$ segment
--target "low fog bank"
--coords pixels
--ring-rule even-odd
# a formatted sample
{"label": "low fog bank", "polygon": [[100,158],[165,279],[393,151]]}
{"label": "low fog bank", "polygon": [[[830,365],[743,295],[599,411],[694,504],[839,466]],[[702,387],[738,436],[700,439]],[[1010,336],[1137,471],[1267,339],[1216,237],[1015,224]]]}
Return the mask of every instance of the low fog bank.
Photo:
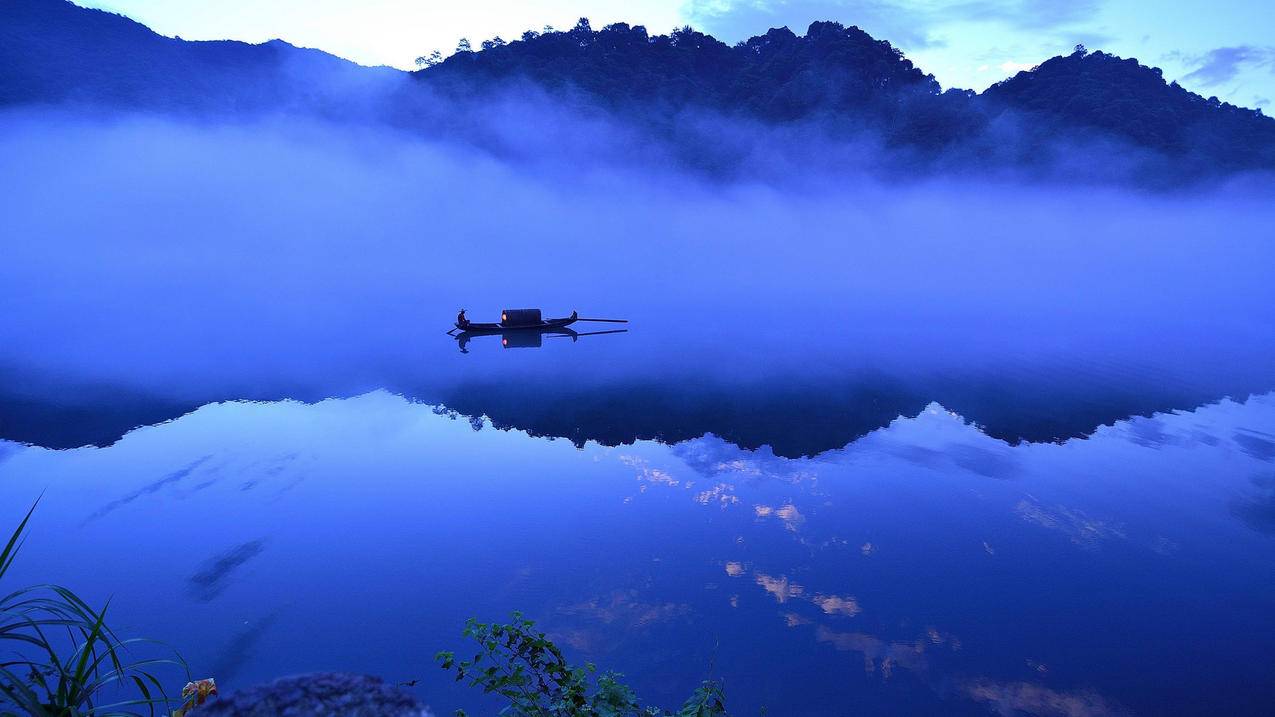
{"label": "low fog bank", "polygon": [[[409,383],[427,392],[493,373],[594,380],[711,376],[729,383],[788,373],[813,377],[867,371],[995,375],[1004,368],[1075,362],[1154,369],[1164,375],[1239,371],[1246,387],[1271,374],[1275,295],[1270,282],[1272,209],[1263,186],[1230,186],[1188,196],[990,180],[935,180],[894,185],[880,180],[793,170],[789,181],[724,181],[661,162],[581,161],[586,152],[544,152],[530,161],[402,130],[292,118],[215,124],[136,115],[90,120],[76,114],[24,111],[0,119],[0,152],[8,181],[0,206],[0,361],[9,393],[81,392],[87,384],[181,400],[338,395]],[[634,331],[616,340],[523,354],[517,362],[459,355],[444,332],[461,306],[479,321],[512,304],[631,318]],[[604,119],[570,125],[501,110],[510,134],[557,126],[532,146],[622,144],[623,131]]]}
{"label": "low fog bank", "polygon": [[1214,165],[1207,141],[1176,156],[1129,143],[1112,134],[1080,127],[1061,128],[1028,114],[1005,108],[980,129],[951,138],[951,128],[935,128],[934,143],[904,142],[886,136],[888,129],[827,112],[784,122],[765,121],[742,112],[725,113],[693,104],[675,107],[629,101],[605,106],[592,96],[562,88],[548,90],[531,82],[509,79],[490,87],[445,91],[417,81],[416,86],[397,86],[391,99],[371,104],[395,108],[384,115],[388,125],[431,141],[459,143],[507,162],[541,167],[563,163],[621,171],[640,169],[671,171],[722,184],[763,184],[786,190],[819,191],[827,185],[864,181],[893,187],[941,182],[1030,184],[1048,188],[1083,186],[1181,196],[1246,186],[1255,192],[1275,193],[1275,174],[1265,170],[1242,171]]}
{"label": "low fog bank", "polygon": [[55,104],[11,105],[3,114],[8,123],[34,122],[127,124],[139,119],[190,126],[319,126],[340,133],[397,135],[399,140],[449,146],[541,174],[658,172],[700,183],[765,185],[784,191],[822,192],[830,185],[865,182],[894,187],[947,182],[1030,184],[1048,188],[1084,186],[1182,196],[1245,187],[1246,191],[1275,193],[1275,173],[1213,167],[1204,144],[1186,154],[1173,156],[1131,144],[1103,131],[1049,127],[1030,115],[1006,109],[976,132],[938,142],[934,146],[893,141],[880,128],[828,113],[785,122],[770,122],[741,113],[725,113],[693,104],[677,107],[626,102],[609,106],[586,94],[512,78],[490,86],[437,87],[390,68],[364,68],[293,49],[261,75],[226,79],[234,92],[188,89],[195,97],[90,98],[73,93]]}
{"label": "low fog bank", "polygon": [[457,52],[416,73],[360,66],[318,50],[298,48],[278,40],[257,44],[229,41],[192,42],[161,36],[125,17],[56,0],[21,0],[0,5],[0,108],[61,107],[85,117],[118,119],[143,111],[194,123],[330,122],[370,131],[388,128],[431,141],[470,147],[503,161],[536,167],[671,170],[722,183],[767,183],[786,190],[850,181],[864,174],[889,185],[945,180],[1129,186],[1186,193],[1234,180],[1245,172],[1264,171],[1268,190],[1275,161],[1275,122],[1260,113],[1204,98],[1165,82],[1161,72],[1129,58],[1078,49],[999,83],[981,94],[941,86],[888,43],[836,22],[813,22],[801,36],[779,27],[732,47],[687,27],[662,36],[620,22],[595,31],[584,18],[568,31],[526,32],[519,41],[485,41],[480,52]]}

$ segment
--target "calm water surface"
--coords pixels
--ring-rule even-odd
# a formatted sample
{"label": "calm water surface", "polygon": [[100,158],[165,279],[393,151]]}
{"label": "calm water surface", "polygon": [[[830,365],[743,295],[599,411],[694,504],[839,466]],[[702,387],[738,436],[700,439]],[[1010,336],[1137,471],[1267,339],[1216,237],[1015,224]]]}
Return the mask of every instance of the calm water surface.
{"label": "calm water surface", "polygon": [[[254,175],[219,170],[215,157],[160,148],[128,171],[166,181],[84,187],[82,167],[119,139],[93,136],[81,152],[51,153],[48,181],[8,186],[0,222],[0,524],[9,525],[44,492],[14,582],[57,580],[111,606],[119,631],[167,640],[226,690],[296,672],[341,669],[406,681],[439,713],[492,708],[432,664],[435,651],[460,648],[463,621],[527,612],[576,658],[623,672],[645,698],[674,705],[706,676],[725,679],[731,706],[749,715],[969,714],[973,715],[1268,714],[1275,699],[1275,266],[1266,205],[1176,198],[1000,195],[990,190],[901,191],[808,200],[744,191],[505,187],[500,200],[449,201],[438,178],[393,184],[378,173],[388,164],[285,157]],[[444,332],[459,307],[486,321],[510,304],[631,319],[630,332],[507,349],[491,336],[461,348]],[[74,209],[56,208],[58,196],[81,187]]]}
{"label": "calm water surface", "polygon": [[112,595],[119,626],[179,644],[192,664],[231,687],[294,672],[339,668],[412,680],[435,709],[482,706],[474,695],[457,691],[429,661],[434,650],[461,646],[457,629],[470,615],[498,618],[515,608],[531,614],[575,655],[624,671],[644,695],[675,702],[709,672],[726,680],[732,701],[745,715],[764,705],[774,714],[939,713],[953,714],[1259,713],[1275,698],[1268,657],[1275,644],[1275,395],[1116,422],[1081,441],[1010,446],[937,404],[812,458],[782,459],[768,449],[744,450],[712,435],[668,445],[648,440],[614,447],[529,437],[382,392],[317,403],[218,403],[158,426],[136,430],[110,447],[58,451],[7,444],[0,467],[0,499],[17,507],[48,487],[17,578],[67,580],[97,600]]}

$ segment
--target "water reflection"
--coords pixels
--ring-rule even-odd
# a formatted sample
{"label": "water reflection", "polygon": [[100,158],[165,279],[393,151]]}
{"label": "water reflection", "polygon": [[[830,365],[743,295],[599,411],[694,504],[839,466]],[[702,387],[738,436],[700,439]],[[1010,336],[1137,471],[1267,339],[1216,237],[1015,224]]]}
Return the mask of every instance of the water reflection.
{"label": "water reflection", "polygon": [[996,682],[984,679],[972,681],[962,686],[962,690],[973,700],[984,703],[996,714],[1002,717],[1014,717],[1021,714],[1036,715],[1057,715],[1069,717],[1111,717],[1128,714],[1125,710],[1114,706],[1097,694],[1089,690],[1057,691],[1030,682]]}
{"label": "water reflection", "polygon": [[525,348],[542,348],[544,338],[569,338],[573,343],[581,337],[626,333],[628,329],[620,329],[580,332],[567,327],[554,327],[539,329],[525,329],[505,331],[463,331],[453,334],[461,353],[469,353],[468,344],[476,338],[490,336],[499,338],[499,345],[504,349]]}
{"label": "water reflection", "polygon": [[1268,462],[1275,461],[1275,435],[1264,431],[1249,430],[1239,430],[1233,435],[1233,439],[1249,455],[1260,460]]}
{"label": "water reflection", "polygon": [[[1275,698],[1262,666],[1275,644],[1275,616],[1260,607],[1275,599],[1270,460],[1252,442],[1275,426],[1275,395],[1117,422],[1080,441],[1010,445],[937,403],[896,419],[841,448],[794,460],[709,435],[671,445],[644,440],[619,448],[541,439],[381,391],[345,401],[212,404],[168,423],[132,432],[109,448],[58,451],[0,443],[0,506],[23,506],[48,489],[15,581],[59,580],[111,603],[121,625],[181,646],[197,671],[215,670],[228,687],[321,668],[422,677],[416,689],[438,709],[491,707],[436,675],[408,646],[450,649],[465,618],[525,610],[577,655],[625,672],[653,699],[681,696],[712,665],[742,713],[826,714],[852,702],[871,712],[1079,714],[1196,712],[1195,703],[1234,715]],[[1092,645],[1110,645],[1096,666]],[[1176,676],[1172,694],[1163,689],[1164,674]]]}
{"label": "water reflection", "polygon": [[[203,385],[181,387],[177,398],[117,387],[89,387],[11,370],[0,384],[0,438],[59,448],[110,444],[133,428],[179,417],[206,403],[229,399],[274,400],[285,398],[312,400],[385,388],[423,402],[446,405],[466,415],[487,418],[496,426],[567,439],[580,446],[589,440],[615,446],[650,438],[674,445],[710,433],[749,450],[767,446],[779,457],[813,456],[845,445],[887,425],[899,415],[915,415],[935,401],[978,424],[988,436],[1010,443],[1068,440],[1129,417],[1188,408],[1229,396],[1239,398],[1271,389],[1271,367],[1250,362],[1241,379],[1213,373],[1164,379],[1163,372],[1130,367],[1110,376],[1105,368],[1072,363],[1061,366],[1034,366],[1028,375],[1015,375],[1021,367],[999,366],[891,374],[864,367],[828,368],[829,357],[811,353],[803,372],[783,368],[781,359],[768,369],[749,368],[743,355],[728,357],[707,372],[682,366],[665,355],[652,355],[649,332],[579,342],[576,350],[522,352],[514,356],[498,350],[473,351],[476,340],[492,348],[508,337],[512,346],[550,346],[570,334],[520,332],[502,336],[457,337],[467,355],[448,354],[451,362],[417,363],[397,371],[372,361],[357,378],[324,376],[312,387],[301,386],[302,371],[226,391]],[[945,457],[913,451],[913,460],[957,461],[990,475],[1011,476],[1016,468],[1003,451],[994,448]],[[1256,432],[1237,439],[1257,455],[1275,455],[1269,433]],[[1145,444],[1162,441],[1156,422],[1149,418],[1130,427]],[[1217,436],[1198,433],[1184,440],[1218,440]],[[747,355],[769,350],[760,344]]]}
{"label": "water reflection", "polygon": [[280,617],[280,612],[276,611],[254,621],[244,621],[232,631],[220,652],[210,660],[209,674],[219,675],[217,679],[227,682],[235,681],[243,667],[252,661],[257,646]]}
{"label": "water reflection", "polygon": [[[111,501],[94,512],[85,519],[85,523],[105,516],[117,509],[147,495],[153,494],[168,486],[184,481],[192,475],[198,469],[212,459],[213,455],[205,455],[174,471],[125,495]],[[199,487],[206,487],[211,483],[203,482]]]}
{"label": "water reflection", "polygon": [[261,553],[264,547],[264,540],[257,539],[245,542],[230,549],[212,559],[189,579],[192,594],[199,600],[206,602],[216,598],[226,587],[232,576],[246,563]]}
{"label": "water reflection", "polygon": [[1232,505],[1232,510],[1235,515],[1255,530],[1275,535],[1275,473],[1254,475],[1251,480],[1252,486],[1243,497],[1235,500]]}

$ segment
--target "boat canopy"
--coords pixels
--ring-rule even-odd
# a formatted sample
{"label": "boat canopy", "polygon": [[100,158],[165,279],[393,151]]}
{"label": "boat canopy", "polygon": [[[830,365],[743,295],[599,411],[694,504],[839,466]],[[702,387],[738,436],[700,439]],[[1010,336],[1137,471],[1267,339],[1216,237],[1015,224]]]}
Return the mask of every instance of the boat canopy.
{"label": "boat canopy", "polygon": [[542,322],[542,315],[540,309],[504,309],[501,314],[501,325],[506,326],[516,326],[537,324]]}

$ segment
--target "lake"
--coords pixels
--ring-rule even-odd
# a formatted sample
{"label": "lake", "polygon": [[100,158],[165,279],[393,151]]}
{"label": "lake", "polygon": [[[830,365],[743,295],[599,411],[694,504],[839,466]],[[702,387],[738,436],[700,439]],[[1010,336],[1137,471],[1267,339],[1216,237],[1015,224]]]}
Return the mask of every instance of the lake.
{"label": "lake", "polygon": [[[1236,196],[1187,198],[1003,187],[874,187],[794,196],[771,188],[652,184],[607,176],[548,183],[489,165],[459,168],[421,148],[425,169],[365,162],[353,148],[278,147],[265,176],[223,172],[217,142],[253,142],[225,132],[189,146],[189,128],[158,136],[150,161],[115,169],[110,147],[138,141],[129,126],[101,128],[50,163],[43,182],[11,187],[0,221],[6,252],[0,274],[0,518],[12,524],[43,493],[13,583],[57,581],[110,606],[117,631],[165,640],[226,691],[298,672],[347,669],[405,682],[439,714],[492,708],[433,664],[436,650],[463,649],[465,619],[501,620],[521,609],[576,658],[622,672],[643,698],[672,706],[707,676],[724,680],[732,712],[747,714],[1263,714],[1275,700],[1275,307],[1268,206]],[[480,336],[462,348],[446,331],[461,306],[478,322],[520,306],[630,320],[625,334],[543,338],[536,347]],[[92,173],[137,173],[97,198]],[[451,192],[448,171],[482,185],[480,191]],[[51,211],[79,192],[77,211]]]}

